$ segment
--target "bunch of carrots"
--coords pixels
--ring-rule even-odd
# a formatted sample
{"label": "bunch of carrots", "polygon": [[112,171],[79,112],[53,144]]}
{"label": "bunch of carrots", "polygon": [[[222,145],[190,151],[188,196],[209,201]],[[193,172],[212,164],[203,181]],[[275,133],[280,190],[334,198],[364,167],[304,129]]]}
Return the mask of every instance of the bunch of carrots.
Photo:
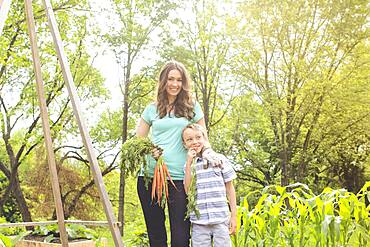
{"label": "bunch of carrots", "polygon": [[[155,149],[162,151],[161,148],[154,144],[146,137],[133,137],[124,143],[122,147],[122,163],[124,170],[128,173],[135,174],[140,168],[142,164],[144,168],[144,181],[147,187],[150,181],[148,167],[146,163],[145,156],[148,155],[152,155],[152,151]],[[164,161],[162,156],[159,156],[157,160],[152,181],[152,192],[151,194],[152,202],[157,202],[160,206],[164,208],[166,203],[168,199],[168,185],[167,180],[169,180],[173,186],[177,189],[171,177],[167,167]]]}
{"label": "bunch of carrots", "polygon": [[196,170],[196,159],[194,158],[192,162],[191,169],[191,182],[189,187],[187,196],[188,200],[186,216],[185,218],[188,218],[193,211],[194,213],[198,219],[200,218],[200,214],[199,210],[197,206],[197,192],[196,185],[197,181]]}
{"label": "bunch of carrots", "polygon": [[157,161],[154,171],[154,174],[152,184],[151,198],[153,203],[156,200],[159,205],[163,208],[164,208],[166,203],[168,200],[168,187],[167,178],[176,189],[178,189],[177,188],[172,179],[165,163],[162,156],[160,156]]}

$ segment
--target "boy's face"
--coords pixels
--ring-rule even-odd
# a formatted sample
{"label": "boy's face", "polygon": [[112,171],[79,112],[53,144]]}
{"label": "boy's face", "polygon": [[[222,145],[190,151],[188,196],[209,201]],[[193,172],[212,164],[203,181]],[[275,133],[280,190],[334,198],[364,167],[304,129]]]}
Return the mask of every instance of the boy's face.
{"label": "boy's face", "polygon": [[185,148],[189,150],[192,149],[196,151],[196,153],[200,153],[204,145],[205,141],[204,137],[201,131],[188,128],[183,133],[183,140]]}

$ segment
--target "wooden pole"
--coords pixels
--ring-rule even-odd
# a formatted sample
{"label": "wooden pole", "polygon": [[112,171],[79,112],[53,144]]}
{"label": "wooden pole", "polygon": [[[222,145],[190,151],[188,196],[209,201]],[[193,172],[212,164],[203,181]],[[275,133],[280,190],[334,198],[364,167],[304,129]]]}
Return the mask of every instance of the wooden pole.
{"label": "wooden pole", "polygon": [[96,186],[97,186],[109,225],[114,242],[116,247],[124,247],[117,223],[114,216],[112,206],[105,188],[101,172],[92,145],[90,136],[80,110],[80,103],[74,83],[67,57],[66,58],[62,41],[50,1],[48,0],[43,0],[47,15],[50,29],[52,34],[58,58],[62,69],[62,73],[67,86],[73,109],[79,128],[80,132],[88,157]]}
{"label": "wooden pole", "polygon": [[0,36],[1,36],[3,28],[5,24],[11,3],[11,0],[0,0]]}
{"label": "wooden pole", "polygon": [[48,161],[51,178],[52,188],[53,192],[60,235],[61,242],[63,247],[68,247],[68,239],[66,230],[64,222],[64,216],[59,185],[54,153],[51,136],[49,122],[47,107],[45,98],[40,59],[38,51],[35,27],[35,22],[33,14],[32,5],[32,0],[25,0],[25,8],[26,12],[27,24],[29,32],[32,54],[34,68],[35,72],[36,82],[36,87],[39,100],[40,110],[41,117],[47,154]]}

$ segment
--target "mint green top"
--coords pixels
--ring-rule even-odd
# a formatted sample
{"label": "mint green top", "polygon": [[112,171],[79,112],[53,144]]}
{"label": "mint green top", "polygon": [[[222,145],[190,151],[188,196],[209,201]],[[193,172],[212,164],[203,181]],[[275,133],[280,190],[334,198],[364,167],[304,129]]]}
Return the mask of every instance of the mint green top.
{"label": "mint green top", "polygon": [[[162,148],[164,161],[167,166],[173,180],[184,180],[184,172],[183,168],[186,161],[187,152],[182,143],[182,130],[190,123],[196,123],[204,117],[202,110],[198,102],[195,102],[194,111],[195,115],[190,121],[184,117],[179,118],[171,114],[160,119],[157,110],[156,103],[149,104],[145,109],[141,117],[151,128],[151,132],[149,136],[152,142]],[[154,169],[156,162],[152,156],[148,155],[146,161],[148,165],[150,177],[153,177]],[[143,176],[143,166],[138,176]]]}

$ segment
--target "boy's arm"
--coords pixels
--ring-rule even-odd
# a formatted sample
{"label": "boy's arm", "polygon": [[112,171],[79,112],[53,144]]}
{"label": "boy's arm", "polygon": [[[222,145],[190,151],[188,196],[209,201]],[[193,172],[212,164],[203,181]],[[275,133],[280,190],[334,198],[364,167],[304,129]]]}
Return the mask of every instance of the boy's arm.
{"label": "boy's arm", "polygon": [[185,171],[184,184],[185,193],[188,194],[188,192],[191,182],[192,176],[191,172],[192,158],[191,160],[188,156],[185,167]]}
{"label": "boy's arm", "polygon": [[236,201],[236,196],[234,187],[232,181],[230,181],[225,183],[226,191],[230,206],[231,211],[231,215],[229,231],[230,234],[235,234],[236,230],[236,218],[237,214]]}
{"label": "boy's arm", "polygon": [[196,152],[194,149],[190,148],[188,151],[187,156],[187,158],[184,171],[185,172],[184,183],[184,189],[186,194],[188,194],[188,191],[191,184],[192,176],[191,172],[192,168],[192,164],[194,159],[196,156]]}

